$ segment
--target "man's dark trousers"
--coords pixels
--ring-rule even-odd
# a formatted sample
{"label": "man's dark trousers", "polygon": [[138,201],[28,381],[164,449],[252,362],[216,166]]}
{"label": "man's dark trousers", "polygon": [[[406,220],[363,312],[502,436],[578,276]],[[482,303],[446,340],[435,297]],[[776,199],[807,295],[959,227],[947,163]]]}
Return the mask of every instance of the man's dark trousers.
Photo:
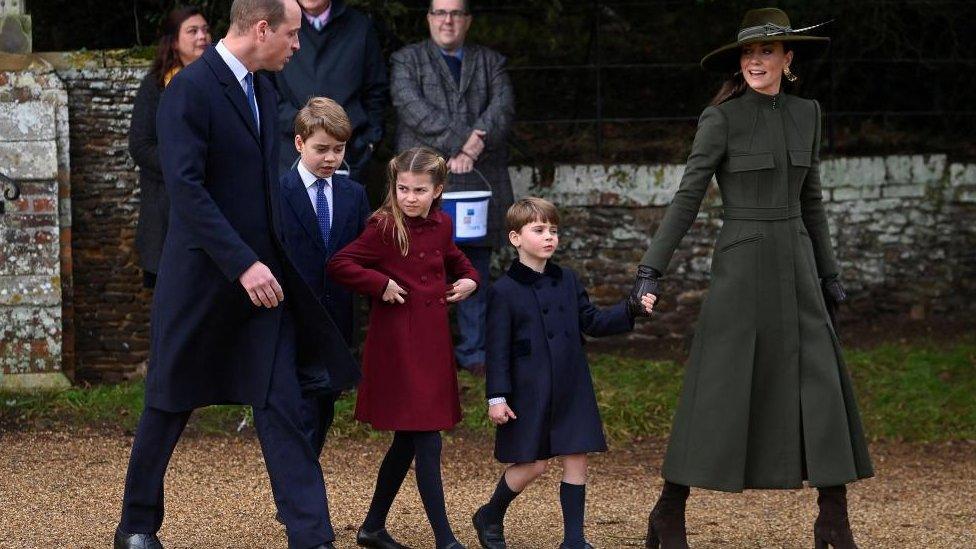
{"label": "man's dark trousers", "polygon": [[[286,309],[283,315],[277,343],[273,368],[265,407],[254,407],[254,422],[261,445],[279,515],[287,527],[289,547],[303,549],[335,540],[328,514],[323,477],[316,450],[308,440],[302,412],[303,401],[296,373],[296,351],[294,319]],[[192,411],[168,412],[146,406],[143,412],[136,433],[127,475],[120,528],[129,533],[156,533],[162,524],[164,512],[163,495],[164,478],[169,459]],[[326,517],[324,525],[320,517]]]}

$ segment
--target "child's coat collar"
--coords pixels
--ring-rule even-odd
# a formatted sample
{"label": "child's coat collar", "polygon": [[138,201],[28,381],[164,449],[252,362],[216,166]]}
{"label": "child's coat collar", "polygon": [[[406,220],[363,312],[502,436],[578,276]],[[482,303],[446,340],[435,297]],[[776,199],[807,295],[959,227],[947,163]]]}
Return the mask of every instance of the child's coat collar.
{"label": "child's coat collar", "polygon": [[562,268],[551,261],[547,262],[545,269],[543,273],[539,273],[526,266],[516,259],[512,264],[507,272],[508,276],[520,284],[529,285],[534,283],[545,276],[558,280],[562,278]]}

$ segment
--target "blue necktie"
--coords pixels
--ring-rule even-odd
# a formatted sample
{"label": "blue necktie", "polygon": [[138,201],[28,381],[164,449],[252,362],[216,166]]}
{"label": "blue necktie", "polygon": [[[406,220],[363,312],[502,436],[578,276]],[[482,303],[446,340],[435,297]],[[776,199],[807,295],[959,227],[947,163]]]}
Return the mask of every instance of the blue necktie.
{"label": "blue necktie", "polygon": [[326,182],[325,178],[316,180],[316,215],[319,228],[324,243],[327,249],[328,247],[331,221],[328,201],[324,191]]}
{"label": "blue necktie", "polygon": [[245,82],[246,92],[248,104],[252,112],[257,129],[260,130],[260,125],[257,108],[256,100],[253,83],[253,73],[249,73],[244,78]]}

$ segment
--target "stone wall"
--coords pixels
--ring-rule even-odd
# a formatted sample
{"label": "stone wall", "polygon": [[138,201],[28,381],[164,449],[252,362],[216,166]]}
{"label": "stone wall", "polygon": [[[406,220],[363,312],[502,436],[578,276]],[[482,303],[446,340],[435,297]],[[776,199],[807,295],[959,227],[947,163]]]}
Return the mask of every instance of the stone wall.
{"label": "stone wall", "polygon": [[61,81],[46,62],[26,56],[7,56],[0,59],[0,171],[17,183],[21,192],[19,199],[5,204],[5,212],[0,218],[0,374],[4,386],[63,386],[68,382],[63,372],[71,372],[73,366],[71,308],[71,225],[67,95]]}
{"label": "stone wall", "polygon": [[[916,318],[966,316],[976,308],[976,165],[954,162],[942,155],[830,159],[823,162],[822,173],[835,243],[852,303],[843,313],[848,318],[873,318],[883,315],[910,315]],[[71,193],[74,228],[72,243],[78,380],[116,381],[138,373],[147,356],[149,293],[142,289],[133,243],[139,199],[136,171],[127,152],[127,131],[135,90],[145,70],[105,52],[75,56],[49,56],[65,86],[70,107],[71,155]],[[564,211],[563,246],[557,260],[579,270],[597,303],[611,303],[630,289],[634,268],[662,217],[683,170],[682,165],[622,166],[559,166],[545,178],[529,168],[512,168],[517,195],[538,194],[554,200]],[[711,188],[698,219],[676,253],[665,283],[665,295],[654,322],[643,322],[634,338],[684,338],[689,334],[708,285],[710,254],[721,223],[717,191]]]}

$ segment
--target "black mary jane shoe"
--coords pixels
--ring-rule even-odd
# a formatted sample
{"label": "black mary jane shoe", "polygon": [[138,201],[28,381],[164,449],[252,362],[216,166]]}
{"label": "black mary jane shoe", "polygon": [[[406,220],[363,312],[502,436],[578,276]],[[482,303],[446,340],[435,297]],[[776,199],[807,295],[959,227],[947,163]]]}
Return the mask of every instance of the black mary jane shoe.
{"label": "black mary jane shoe", "polygon": [[117,529],[114,536],[113,549],[163,549],[163,545],[155,534],[127,533]]}
{"label": "black mary jane shoe", "polygon": [[374,532],[369,532],[361,527],[357,533],[356,540],[358,546],[374,549],[410,549],[410,548],[396,541],[384,527],[379,530]]}
{"label": "black mary jane shoe", "polygon": [[504,537],[503,528],[503,524],[499,523],[489,523],[483,517],[484,507],[480,507],[472,516],[472,523],[476,531],[478,540],[483,549],[506,549],[507,547]]}

